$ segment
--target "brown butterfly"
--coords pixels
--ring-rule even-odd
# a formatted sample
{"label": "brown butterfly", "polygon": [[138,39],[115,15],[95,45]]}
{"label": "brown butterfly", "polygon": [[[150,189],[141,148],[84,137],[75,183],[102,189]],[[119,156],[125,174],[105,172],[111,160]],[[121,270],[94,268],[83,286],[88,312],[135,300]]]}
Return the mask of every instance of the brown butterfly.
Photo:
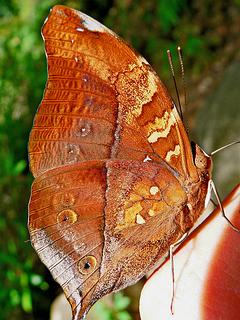
{"label": "brown butterfly", "polygon": [[174,243],[188,231],[203,211],[211,179],[211,158],[202,151],[199,146],[190,142],[176,108],[166,89],[150,65],[114,33],[93,19],[78,11],[62,6],[54,6],[42,29],[42,34],[45,42],[48,65],[48,78],[43,100],[38,110],[30,136],[29,151],[31,169],[35,178],[29,206],[29,229],[32,243],[41,259],[51,272],[54,278],[62,287],[71,305],[74,319],[83,319],[91,306],[105,294],[121,289],[134,283],[144,276],[169,249],[170,245]]}

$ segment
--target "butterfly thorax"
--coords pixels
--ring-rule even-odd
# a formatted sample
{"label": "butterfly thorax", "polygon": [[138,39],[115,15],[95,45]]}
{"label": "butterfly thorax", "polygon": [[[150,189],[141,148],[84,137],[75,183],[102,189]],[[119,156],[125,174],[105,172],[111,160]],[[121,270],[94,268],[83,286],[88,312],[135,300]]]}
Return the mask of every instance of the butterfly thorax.
{"label": "butterfly thorax", "polygon": [[[187,216],[187,220],[189,220],[189,227],[190,229],[200,215],[201,215],[209,200],[208,193],[209,195],[209,182],[211,179],[212,164],[212,160],[210,156],[205,153],[196,143],[192,143],[193,155],[194,164],[198,174],[199,180],[194,182],[189,179],[185,180],[184,186],[187,196],[187,210],[186,208]],[[186,230],[186,222],[184,227]]]}

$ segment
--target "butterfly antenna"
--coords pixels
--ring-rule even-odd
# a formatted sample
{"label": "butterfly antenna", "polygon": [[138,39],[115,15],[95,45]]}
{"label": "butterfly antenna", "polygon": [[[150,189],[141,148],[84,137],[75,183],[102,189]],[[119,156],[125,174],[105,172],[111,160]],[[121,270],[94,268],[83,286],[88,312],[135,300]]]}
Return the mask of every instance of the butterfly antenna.
{"label": "butterfly antenna", "polygon": [[220,151],[221,151],[236,144],[240,143],[240,139],[239,141],[236,141],[228,144],[224,146],[217,149],[210,153],[210,156],[212,156]]}
{"label": "butterfly antenna", "polygon": [[210,181],[212,189],[216,197],[217,201],[219,205],[223,216],[226,220],[232,229],[237,232],[240,233],[240,231],[237,227],[236,228],[233,224],[228,218],[225,213],[220,197],[218,192],[213,181],[212,180]]}
{"label": "butterfly antenna", "polygon": [[172,75],[173,79],[176,92],[177,96],[178,104],[178,111],[180,114],[180,116],[183,122],[183,116],[181,104],[178,90],[176,82],[175,73],[174,71],[172,58],[171,51],[168,49],[167,51],[168,59]]}
{"label": "butterfly antenna", "polygon": [[183,57],[182,50],[180,46],[177,47],[177,48],[179,60],[181,68],[181,72],[183,88],[184,92],[184,109],[186,108],[187,104],[187,97],[186,90],[185,73],[183,59]]}

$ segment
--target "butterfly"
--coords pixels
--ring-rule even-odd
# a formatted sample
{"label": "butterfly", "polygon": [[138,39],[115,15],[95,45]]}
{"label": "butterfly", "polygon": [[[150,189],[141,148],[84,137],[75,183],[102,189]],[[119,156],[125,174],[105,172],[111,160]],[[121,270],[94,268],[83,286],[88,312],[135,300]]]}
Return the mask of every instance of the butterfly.
{"label": "butterfly", "polygon": [[42,35],[45,43],[48,66],[48,78],[43,99],[36,114],[29,141],[29,153],[30,165],[34,178],[29,205],[29,230],[32,244],[40,258],[63,289],[72,309],[73,319],[83,319],[93,304],[103,296],[133,284],[143,277],[169,249],[170,245],[180,239],[193,225],[204,209],[211,179],[211,158],[196,144],[191,144],[174,102],[163,84],[146,60],[139,55],[113,32],[93,19],[78,11],[60,5],[53,7],[42,29]]}

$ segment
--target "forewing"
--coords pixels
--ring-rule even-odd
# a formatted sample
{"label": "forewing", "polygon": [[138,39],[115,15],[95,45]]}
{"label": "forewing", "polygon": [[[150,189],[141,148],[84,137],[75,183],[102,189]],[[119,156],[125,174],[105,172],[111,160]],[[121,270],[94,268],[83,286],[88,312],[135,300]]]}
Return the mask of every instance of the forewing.
{"label": "forewing", "polygon": [[78,11],[61,6],[54,6],[43,28],[42,32],[45,43],[48,62],[48,79],[43,99],[36,116],[30,138],[29,147],[30,161],[32,171],[35,177],[46,171],[63,165],[96,159],[128,159],[144,161],[157,161],[161,158],[168,163],[183,176],[191,175],[194,177],[196,173],[193,165],[190,144],[184,128],[172,101],[165,88],[149,64],[111,31],[96,21]]}

